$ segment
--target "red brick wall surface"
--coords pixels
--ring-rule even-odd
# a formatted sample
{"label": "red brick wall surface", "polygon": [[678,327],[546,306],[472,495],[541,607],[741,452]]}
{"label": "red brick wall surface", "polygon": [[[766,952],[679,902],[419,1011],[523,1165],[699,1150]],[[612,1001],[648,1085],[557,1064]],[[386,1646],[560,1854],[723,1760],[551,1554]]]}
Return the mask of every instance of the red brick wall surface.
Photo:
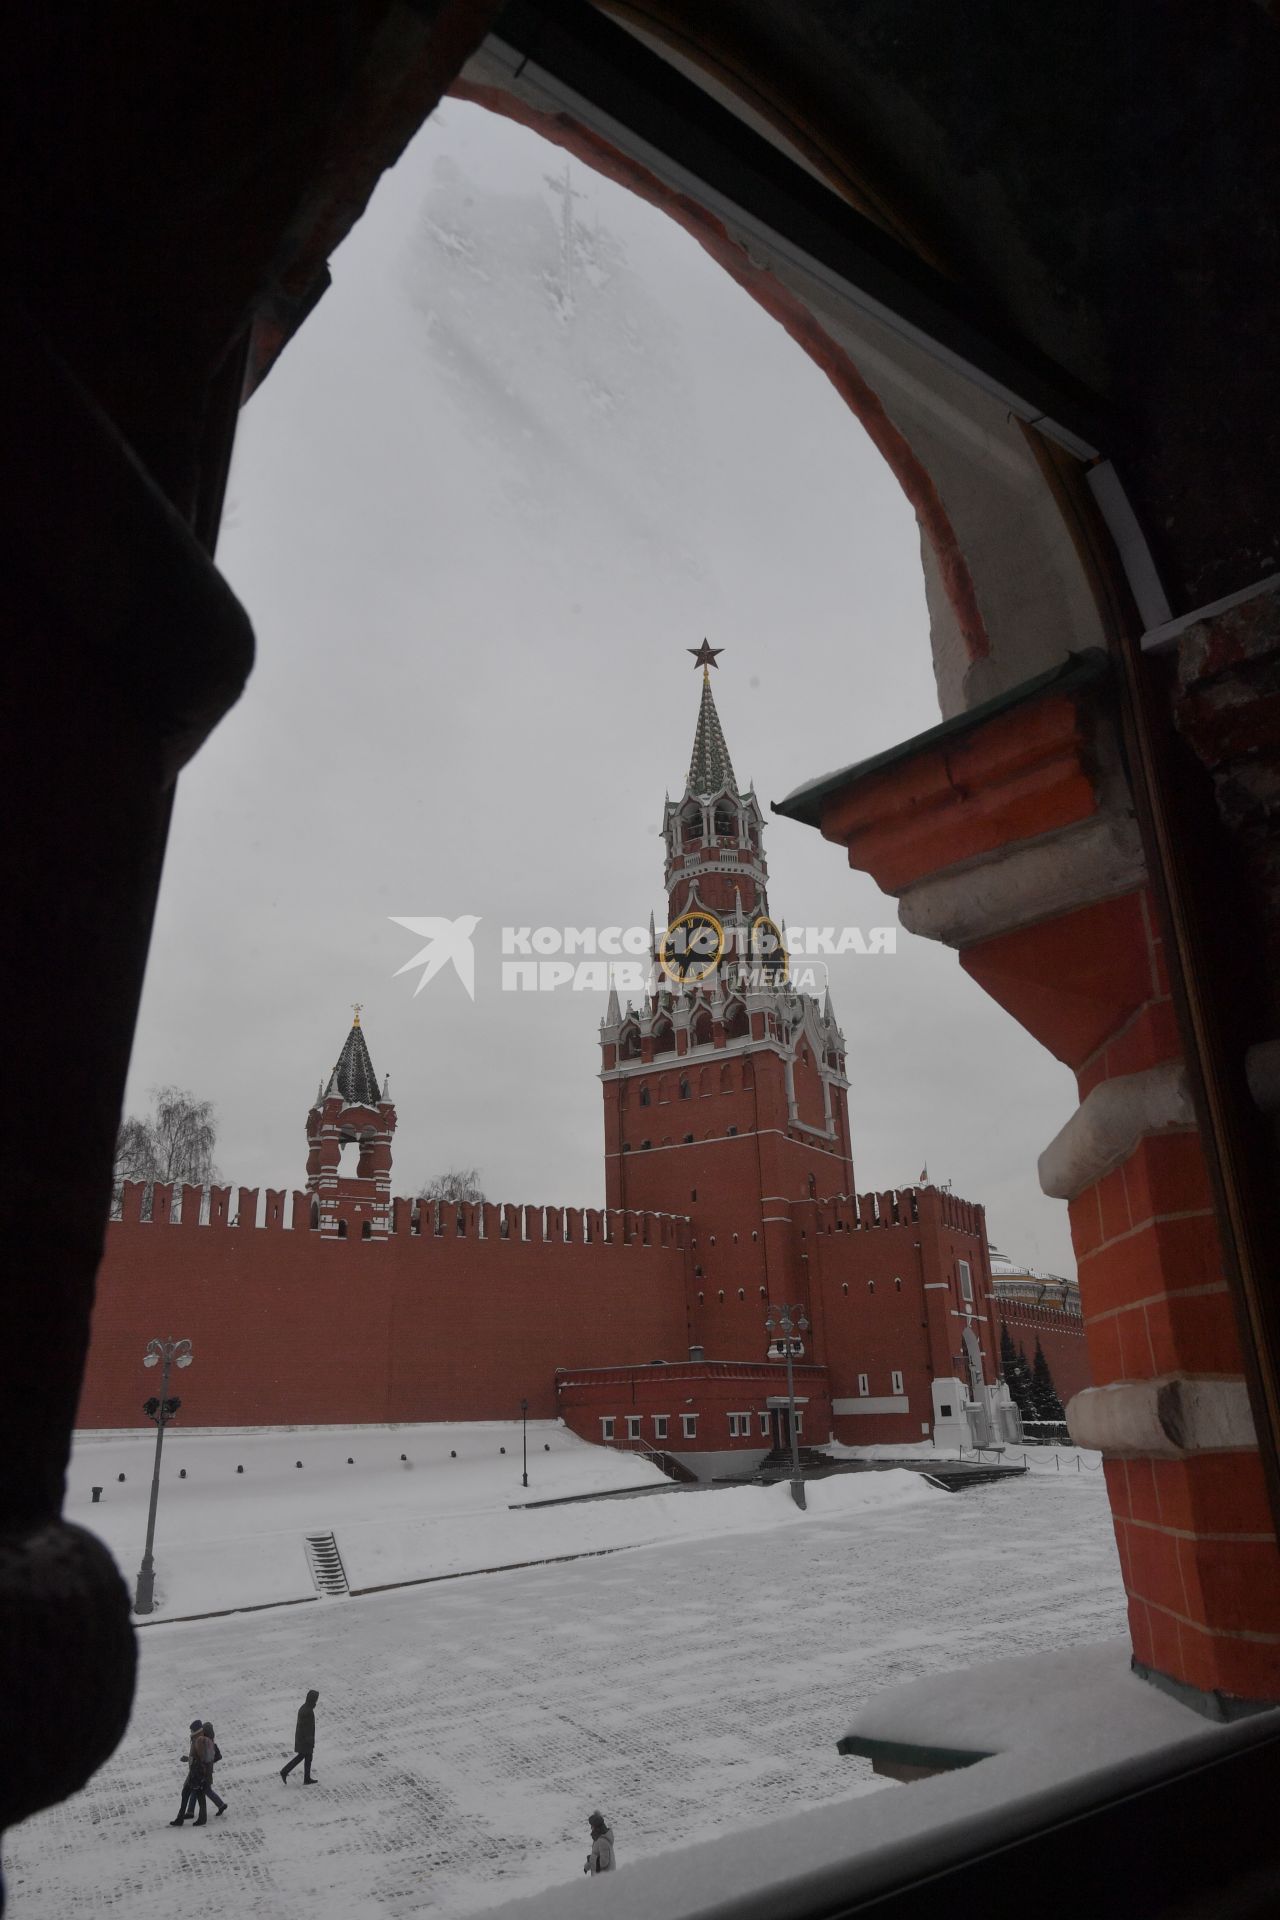
{"label": "red brick wall surface", "polygon": [[[201,1425],[419,1421],[513,1417],[523,1396],[535,1418],[556,1415],[555,1369],[611,1358],[628,1363],[687,1358],[684,1223],[612,1216],[613,1242],[602,1239],[602,1214],[484,1207],[488,1238],[477,1237],[476,1208],[463,1209],[468,1234],[412,1234],[408,1201],[395,1202],[397,1231],[383,1244],[352,1240],[325,1243],[307,1227],[266,1226],[215,1225],[140,1222],[135,1198],[126,1195],[127,1219],[108,1226],[78,1425],[106,1428],[141,1424],[141,1404],[155,1384],[140,1362],[149,1338],[168,1335],[192,1339],[195,1363],[181,1378],[184,1420]],[[256,1194],[242,1196],[241,1218],[254,1218]],[[547,1239],[567,1222],[573,1241]],[[502,1212],[511,1223],[511,1238],[499,1237]],[[598,1237],[582,1245],[583,1221]]]}
{"label": "red brick wall surface", "polygon": [[1001,1322],[1006,1325],[1014,1345],[1024,1347],[1028,1362],[1033,1361],[1037,1338],[1042,1345],[1058,1396],[1064,1408],[1074,1395],[1093,1384],[1082,1315],[1051,1307],[1010,1300],[997,1302],[995,1306],[997,1333]]}
{"label": "red brick wall surface", "polygon": [[932,1383],[935,1377],[968,1376],[959,1360],[965,1318],[957,1262],[968,1260],[974,1293],[972,1326],[982,1348],[985,1378],[996,1380],[996,1347],[987,1311],[988,1261],[983,1210],[931,1187],[859,1196],[856,1205],[835,1203],[810,1209],[803,1242],[813,1274],[812,1313],[820,1351],[828,1363],[832,1400],[859,1398],[859,1376],[866,1373],[869,1399],[891,1396],[893,1371],[901,1371],[910,1411],[901,1415],[834,1415],[835,1437],[849,1444],[920,1441],[933,1426]]}

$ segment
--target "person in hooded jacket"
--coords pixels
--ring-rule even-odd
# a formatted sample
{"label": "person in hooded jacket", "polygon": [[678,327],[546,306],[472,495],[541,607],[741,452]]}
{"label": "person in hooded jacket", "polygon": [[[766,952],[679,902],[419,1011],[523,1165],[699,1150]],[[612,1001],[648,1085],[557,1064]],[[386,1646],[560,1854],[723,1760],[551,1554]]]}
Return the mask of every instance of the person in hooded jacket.
{"label": "person in hooded jacket", "polygon": [[206,1796],[210,1788],[215,1749],[213,1740],[206,1735],[204,1722],[197,1720],[191,1723],[191,1740],[189,1752],[189,1770],[178,1817],[171,1825],[180,1826],[192,1807],[198,1807],[198,1814],[193,1823],[196,1827],[207,1823],[207,1805]]}
{"label": "person in hooded jacket", "polygon": [[205,1720],[202,1727],[202,1731],[208,1744],[207,1775],[206,1791],[209,1798],[213,1800],[219,1817],[226,1811],[227,1803],[218,1794],[213,1785],[213,1767],[223,1758],[217,1745],[212,1724]]}
{"label": "person in hooded jacket", "polygon": [[314,1778],[311,1769],[315,1743],[315,1719],[314,1710],[319,1698],[318,1690],[309,1690],[297,1716],[294,1741],[295,1755],[281,1771],[281,1781],[286,1781],[289,1774],[301,1761],[304,1765],[304,1784],[311,1784]]}
{"label": "person in hooded jacket", "polygon": [[192,1815],[197,1799],[197,1777],[199,1770],[195,1745],[196,1736],[203,1733],[203,1722],[198,1719],[191,1721],[189,1728],[189,1746],[185,1761],[187,1770],[183,1786],[178,1817],[168,1824],[178,1828]]}
{"label": "person in hooded jacket", "polygon": [[613,1833],[600,1811],[594,1811],[589,1817],[589,1826],[592,1837],[592,1845],[584,1866],[584,1873],[596,1874],[615,1870],[616,1864]]}

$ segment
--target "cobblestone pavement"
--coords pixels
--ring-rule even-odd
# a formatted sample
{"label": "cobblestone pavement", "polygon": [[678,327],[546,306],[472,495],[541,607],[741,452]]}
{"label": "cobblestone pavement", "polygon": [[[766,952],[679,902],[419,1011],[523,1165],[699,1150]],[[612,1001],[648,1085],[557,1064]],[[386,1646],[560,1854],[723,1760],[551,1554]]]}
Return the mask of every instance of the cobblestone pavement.
{"label": "cobblestone pavement", "polygon": [[[901,1790],[872,1782],[867,1762],[839,1759],[834,1746],[853,1707],[897,1681],[1002,1656],[1096,1641],[1124,1632],[1123,1597],[1101,1473],[1020,1480],[854,1520],[814,1520],[812,1524],[242,1617],[144,1629],[138,1701],[125,1743],[80,1797],[8,1834],[4,1851],[12,1920],[63,1920],[106,1913],[158,1920],[195,1908],[238,1920],[331,1920],[460,1914],[578,1876],[586,1852],[586,1815],[598,1804],[615,1824],[620,1862],[858,1792]],[[230,1811],[198,1832],[166,1828],[177,1809],[185,1728],[197,1711],[214,1721],[225,1758],[217,1777]],[[277,1778],[304,1690],[320,1689],[315,1785]],[[591,1507],[583,1507],[583,1546],[590,1546]]]}

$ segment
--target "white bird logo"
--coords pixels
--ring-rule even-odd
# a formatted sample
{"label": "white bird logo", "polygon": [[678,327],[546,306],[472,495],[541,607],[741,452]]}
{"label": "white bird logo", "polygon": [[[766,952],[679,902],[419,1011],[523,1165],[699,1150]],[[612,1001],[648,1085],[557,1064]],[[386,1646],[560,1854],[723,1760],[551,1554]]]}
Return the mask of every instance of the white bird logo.
{"label": "white bird logo", "polygon": [[454,920],[432,916],[403,918],[389,915],[393,922],[426,939],[427,943],[395,972],[395,977],[422,965],[422,975],[414,992],[414,998],[446,964],[451,963],[469,997],[474,1001],[475,956],[471,938],[481,916],[465,914]]}

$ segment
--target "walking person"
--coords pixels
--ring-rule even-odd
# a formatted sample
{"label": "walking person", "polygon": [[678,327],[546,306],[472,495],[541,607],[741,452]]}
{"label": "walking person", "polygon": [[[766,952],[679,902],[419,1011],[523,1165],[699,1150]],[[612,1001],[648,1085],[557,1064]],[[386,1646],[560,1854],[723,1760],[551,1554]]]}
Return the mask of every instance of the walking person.
{"label": "walking person", "polygon": [[178,1815],[169,1825],[179,1828],[192,1814],[196,1799],[196,1789],[197,1759],[195,1749],[195,1737],[203,1732],[203,1722],[197,1718],[189,1724],[189,1747],[185,1760],[186,1770]]}
{"label": "walking person", "polygon": [[592,1837],[592,1845],[583,1869],[585,1873],[596,1874],[615,1870],[616,1864],[613,1832],[599,1811],[594,1811],[589,1817],[589,1827]]}
{"label": "walking person", "polygon": [[319,1699],[318,1690],[309,1690],[297,1716],[294,1740],[295,1755],[281,1771],[281,1781],[286,1781],[289,1774],[301,1761],[304,1765],[304,1784],[311,1784],[314,1778],[311,1769],[315,1743],[315,1707]]}
{"label": "walking person", "polygon": [[[188,1809],[199,1808],[193,1823],[196,1827],[207,1824],[207,1795],[211,1781],[214,1749],[214,1742],[205,1734],[203,1721],[194,1721],[191,1726],[190,1766],[184,1794],[184,1803]],[[180,1826],[187,1815],[181,1808],[179,1818],[172,1824]]]}
{"label": "walking person", "polygon": [[207,1763],[207,1783],[206,1790],[209,1798],[214,1802],[219,1817],[226,1812],[227,1802],[220,1798],[213,1785],[213,1767],[223,1758],[217,1745],[212,1724],[205,1720],[201,1729],[211,1751]]}

